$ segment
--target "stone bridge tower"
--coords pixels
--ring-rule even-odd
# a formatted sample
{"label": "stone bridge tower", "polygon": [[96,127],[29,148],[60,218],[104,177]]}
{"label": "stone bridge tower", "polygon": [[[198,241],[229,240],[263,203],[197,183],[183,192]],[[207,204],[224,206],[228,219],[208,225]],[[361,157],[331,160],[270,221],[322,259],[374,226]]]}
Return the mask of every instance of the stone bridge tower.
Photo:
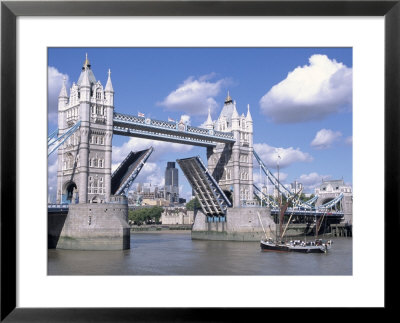
{"label": "stone bridge tower", "polygon": [[225,132],[233,132],[236,142],[231,146],[223,144],[219,144],[214,148],[207,148],[208,169],[224,191],[232,200],[234,207],[239,207],[248,201],[253,200],[253,121],[248,107],[246,116],[238,114],[236,107],[236,102],[232,100],[228,91],[228,95],[225,100],[223,108],[217,120],[213,122],[210,115],[210,110],[205,126],[207,129]]}
{"label": "stone bridge tower", "polygon": [[344,180],[326,180],[328,181],[323,181],[319,188],[315,189],[315,194],[319,196],[315,204],[317,207],[328,202],[332,200],[338,196],[343,192],[344,196],[340,202],[339,208],[343,211],[344,215],[343,222],[350,224],[352,224],[353,195],[351,186],[345,185]]}
{"label": "stone bridge tower", "polygon": [[114,103],[114,92],[111,81],[110,71],[108,71],[108,78],[105,88],[95,77],[88,59],[86,55],[79,79],[73,83],[68,97],[65,80],[59,95],[58,106],[58,123],[59,135],[63,134],[70,127],[80,120],[81,126],[58,150],[57,195],[57,203],[104,203],[110,201],[111,179],[111,165]]}

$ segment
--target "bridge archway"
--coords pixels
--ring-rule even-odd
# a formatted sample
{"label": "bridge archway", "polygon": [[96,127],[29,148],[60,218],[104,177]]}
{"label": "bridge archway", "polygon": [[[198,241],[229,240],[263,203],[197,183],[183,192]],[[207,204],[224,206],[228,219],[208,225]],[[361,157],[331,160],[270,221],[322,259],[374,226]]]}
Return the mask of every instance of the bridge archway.
{"label": "bridge archway", "polygon": [[68,204],[72,203],[74,196],[73,197],[74,190],[77,190],[77,186],[75,182],[73,181],[69,181],[64,184],[63,195],[63,203],[68,203]]}

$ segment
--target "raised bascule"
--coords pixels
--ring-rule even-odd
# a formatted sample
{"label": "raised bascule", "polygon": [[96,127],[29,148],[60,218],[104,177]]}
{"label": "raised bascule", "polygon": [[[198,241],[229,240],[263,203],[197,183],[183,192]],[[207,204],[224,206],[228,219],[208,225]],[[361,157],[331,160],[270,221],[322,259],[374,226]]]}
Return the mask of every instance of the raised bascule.
{"label": "raised bascule", "polygon": [[[114,112],[114,93],[110,69],[105,87],[96,79],[86,56],[78,82],[72,84],[69,96],[64,82],[58,99],[58,131],[53,132],[48,139],[48,154],[58,151],[57,188],[57,205],[49,205],[49,241],[53,247],[69,249],[104,250],[117,250],[130,248],[130,228],[127,222],[128,208],[125,194],[153,151],[153,147],[137,152],[131,152],[112,174],[111,169],[113,135],[137,137],[207,147],[207,167],[198,156],[177,161],[201,204],[201,211],[197,213],[192,230],[192,239],[258,241],[263,234],[263,227],[275,229],[273,218],[277,211],[277,205],[253,183],[253,155],[268,179],[281,194],[287,198],[293,194],[277,180],[264,164],[253,148],[253,122],[248,105],[246,115],[238,113],[235,101],[228,95],[218,119],[213,121],[209,112],[207,120],[202,128],[189,126],[183,121],[176,122],[164,121]],[[297,204],[286,212],[306,213],[315,216],[343,217],[343,207],[333,211],[346,194],[345,214],[351,214],[352,203],[348,203],[348,194],[336,190],[322,202],[318,198]],[[65,214],[60,221],[50,217],[58,211]]]}

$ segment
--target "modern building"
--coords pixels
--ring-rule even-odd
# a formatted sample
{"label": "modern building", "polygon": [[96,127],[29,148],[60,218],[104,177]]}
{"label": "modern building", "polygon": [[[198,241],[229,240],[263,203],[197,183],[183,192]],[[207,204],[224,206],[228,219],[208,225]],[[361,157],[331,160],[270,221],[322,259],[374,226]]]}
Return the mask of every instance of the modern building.
{"label": "modern building", "polygon": [[164,194],[164,198],[172,203],[179,203],[179,187],[178,170],[175,166],[175,162],[168,162],[167,165],[165,172],[165,181]]}

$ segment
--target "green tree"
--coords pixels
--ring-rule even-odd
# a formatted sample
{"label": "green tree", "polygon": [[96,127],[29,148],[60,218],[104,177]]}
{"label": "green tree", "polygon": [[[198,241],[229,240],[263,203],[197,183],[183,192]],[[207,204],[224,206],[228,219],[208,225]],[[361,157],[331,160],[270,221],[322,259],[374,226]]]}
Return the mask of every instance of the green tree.
{"label": "green tree", "polygon": [[197,197],[193,199],[187,203],[186,202],[186,206],[187,210],[192,211],[196,210],[201,208],[201,206],[197,198]]}
{"label": "green tree", "polygon": [[136,224],[140,225],[144,223],[148,223],[153,222],[157,223],[160,222],[161,213],[163,212],[163,208],[158,206],[155,206],[151,207],[145,207],[134,210],[129,210],[128,218]]}

